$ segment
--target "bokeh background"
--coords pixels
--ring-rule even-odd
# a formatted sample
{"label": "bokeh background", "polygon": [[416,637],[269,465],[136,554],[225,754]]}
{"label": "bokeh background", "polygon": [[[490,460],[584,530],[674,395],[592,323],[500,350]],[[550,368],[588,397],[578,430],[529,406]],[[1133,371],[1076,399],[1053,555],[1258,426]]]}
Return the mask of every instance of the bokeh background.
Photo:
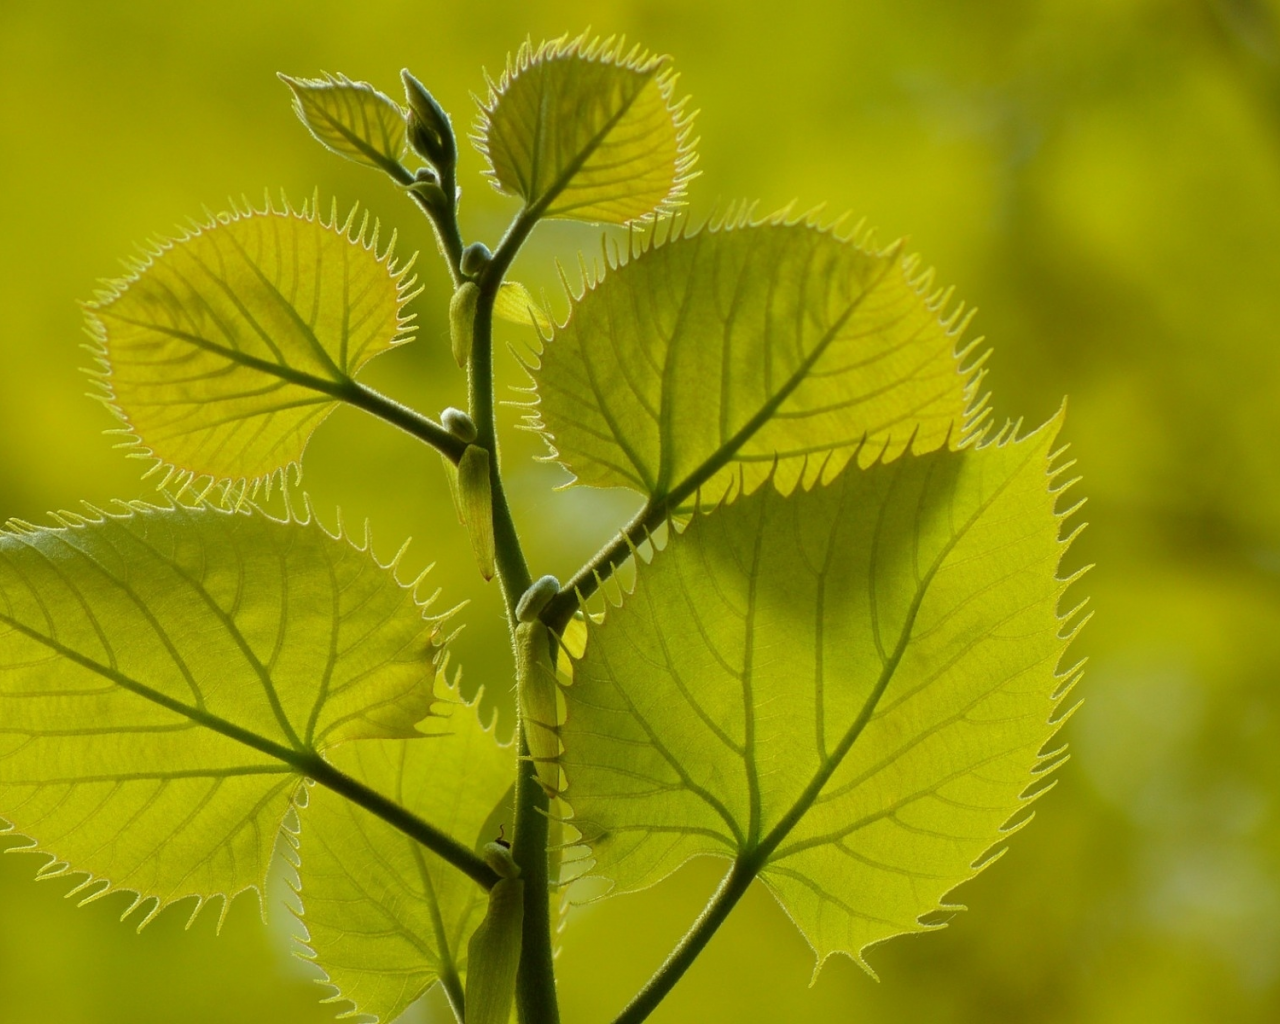
{"label": "bokeh background", "polygon": [[[750,897],[654,1021],[1073,1022],[1280,1021],[1280,5],[1272,0],[792,0],[783,4],[646,0],[171,2],[0,0],[0,515],[38,520],[46,509],[148,494],[140,469],[111,449],[109,414],[85,397],[77,306],[138,242],[243,193],[359,199],[423,256],[419,340],[369,368],[371,382],[431,412],[460,399],[463,385],[446,352],[446,281],[424,222],[386,181],[315,146],[294,118],[276,73],[344,72],[395,93],[399,67],[409,65],[465,127],[485,79],[521,41],[594,26],[673,54],[700,114],[701,175],[690,191],[695,216],[740,197],[864,214],[886,241],[903,234],[981,312],[976,325],[994,344],[990,381],[998,414],[1039,423],[1070,395],[1067,435],[1079,459],[1090,525],[1071,558],[1099,566],[1076,590],[1097,609],[1076,650],[1091,657],[1082,707],[1066,730],[1076,755],[1003,860],[959,893],[971,909],[940,934],[895,940],[869,954],[880,982],[839,958],[809,988],[812,960],[802,940],[767,894]],[[0,1021],[61,1024],[330,1021],[338,1011],[287,951],[287,914],[264,926],[250,897],[236,902],[220,937],[210,913],[184,934],[185,913],[171,910],[140,935],[118,922],[123,896],[76,909],[63,879],[35,883],[33,857],[0,857]],[[412,533],[411,562],[432,563],[446,603],[470,599],[456,653],[470,687],[486,684],[496,707],[510,699],[498,594],[479,583],[450,509],[437,457],[355,413],[338,412],[318,433],[305,479],[324,517],[340,503],[350,524],[367,518],[384,557]],[[697,863],[650,892],[597,905],[571,918],[560,963],[566,1024],[609,1020],[695,914],[716,873]],[[562,472],[535,462],[537,439],[507,430],[504,453],[535,571],[568,575],[622,520],[634,502],[623,494],[551,493]],[[540,232],[517,268],[527,284],[555,288],[554,264],[596,244],[597,229],[556,225]],[[480,158],[467,150],[462,178],[467,237],[495,240],[513,207],[479,179]],[[405,1020],[437,1020],[430,997]]]}

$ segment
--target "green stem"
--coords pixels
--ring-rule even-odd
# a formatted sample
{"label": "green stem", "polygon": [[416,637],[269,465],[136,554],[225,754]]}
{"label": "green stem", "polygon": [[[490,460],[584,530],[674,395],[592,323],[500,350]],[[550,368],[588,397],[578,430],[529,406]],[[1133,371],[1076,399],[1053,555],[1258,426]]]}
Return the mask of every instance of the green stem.
{"label": "green stem", "polygon": [[[548,860],[549,800],[538,779],[521,725],[512,855],[525,882],[521,956],[517,977],[517,1003],[522,1024],[559,1024],[551,932]],[[475,443],[489,449],[496,563],[512,634],[516,628],[515,606],[532,581],[503,486],[497,442],[494,391],[492,322],[494,301],[504,277],[519,250],[537,222],[537,215],[524,210],[514,221],[478,281],[479,288],[468,377],[471,416],[478,432]]]}
{"label": "green stem", "polygon": [[683,976],[745,893],[756,876],[759,867],[741,855],[726,875],[696,921],[667,959],[635,997],[615,1020],[613,1024],[639,1024],[647,1018]]}
{"label": "green stem", "polygon": [[357,804],[424,846],[463,872],[487,890],[497,883],[498,876],[479,855],[397,803],[342,772],[316,754],[299,754],[288,758],[289,763],[321,785]]}
{"label": "green stem", "polygon": [[418,412],[358,382],[349,379],[330,393],[349,404],[359,408],[425,442],[434,448],[456,465],[467,447],[466,443],[439,424]]}

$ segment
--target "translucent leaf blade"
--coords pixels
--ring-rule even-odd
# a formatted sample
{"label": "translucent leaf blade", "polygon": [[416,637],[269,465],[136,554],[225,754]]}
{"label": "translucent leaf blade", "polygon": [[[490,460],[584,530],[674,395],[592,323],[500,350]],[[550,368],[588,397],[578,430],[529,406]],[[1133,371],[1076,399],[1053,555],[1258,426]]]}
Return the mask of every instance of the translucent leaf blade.
{"label": "translucent leaf blade", "polygon": [[103,394],[136,438],[138,449],[189,478],[257,482],[298,463],[311,434],[336,405],[344,387],[368,361],[407,339],[409,326],[401,311],[412,282],[392,260],[390,245],[379,255],[375,236],[355,221],[355,211],[342,223],[331,210],[328,221],[306,207],[302,212],[253,211],[222,215],[179,240],[162,243],[134,273],[86,308],[91,332],[98,339]]}
{"label": "translucent leaf blade", "polygon": [[701,488],[704,500],[713,503],[739,478],[749,490],[772,473],[785,491],[803,476],[807,484],[824,471],[828,479],[854,458],[862,465],[959,443],[970,420],[977,374],[956,352],[961,321],[942,309],[946,295],[928,293],[930,276],[892,249],[878,253],[808,224],[777,219],[759,224],[734,223],[683,236],[668,224],[667,234],[634,237],[631,254],[575,300],[569,320],[547,345],[534,375],[540,402],[532,420],[580,482],[594,486],[626,486],[660,498]]}
{"label": "translucent leaf blade", "polygon": [[127,889],[155,902],[152,912],[184,896],[231,896],[261,883],[278,829],[300,777],[283,756],[356,738],[412,735],[431,707],[430,681],[439,625],[371,554],[327,533],[315,522],[299,523],[209,508],[136,506],[118,514],[69,519],[60,528],[17,528],[0,536],[0,817],[55,860],[53,869],[90,873],[85,886]]}
{"label": "translucent leaf blade", "polygon": [[[478,885],[365,811],[327,790],[313,788],[300,815],[301,896],[308,949],[343,999],[353,1000],[359,1012],[390,1022],[445,973],[465,974],[468,940],[486,914],[487,895]],[[501,745],[479,719],[477,705],[462,704],[455,689],[441,694],[449,721],[437,724],[430,739],[350,744],[334,752],[331,760],[346,771],[477,850],[499,837],[492,818],[511,832],[510,787],[515,765],[514,747]],[[508,806],[504,813],[493,813],[504,800]]]}
{"label": "translucent leaf blade", "polygon": [[770,486],[694,520],[639,572],[635,591],[599,625],[588,623],[589,641],[566,690],[567,720],[562,729],[568,802],[596,860],[593,869],[624,892],[653,884],[694,855],[760,856],[762,876],[822,959],[837,951],[859,959],[866,945],[922,928],[920,917],[936,910],[997,841],[1044,763],[1040,751],[1059,726],[1051,717],[1066,680],[1056,668],[1066,645],[1056,605],[1065,585],[1054,576],[1062,548],[1049,462],[1056,422],[1025,439],[847,470],[828,485],[783,496]]}
{"label": "translucent leaf blade", "polygon": [[476,128],[475,143],[489,160],[492,178],[499,191],[520,197],[542,216],[621,224],[647,216],[666,207],[682,195],[694,157],[688,142],[689,121],[671,98],[675,79],[662,60],[634,50],[624,53],[622,40],[588,41],[584,37],[523,46],[498,83],[493,84]]}
{"label": "translucent leaf blade", "polygon": [[395,174],[404,174],[401,162],[407,152],[405,110],[367,82],[351,80],[342,75],[314,79],[296,78],[281,74],[280,78],[291,90],[296,114],[314,138],[331,151],[348,159]]}

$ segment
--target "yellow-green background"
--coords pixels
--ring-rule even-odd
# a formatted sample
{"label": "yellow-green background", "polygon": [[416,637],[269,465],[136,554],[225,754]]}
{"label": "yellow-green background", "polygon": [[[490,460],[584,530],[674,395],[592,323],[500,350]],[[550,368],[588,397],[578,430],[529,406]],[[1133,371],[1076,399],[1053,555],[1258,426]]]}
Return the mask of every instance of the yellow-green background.
{"label": "yellow-green background", "polygon": [[[421,218],[380,177],[323,152],[296,123],[276,73],[344,72],[394,91],[400,66],[409,65],[465,127],[484,79],[520,41],[593,26],[674,54],[698,108],[702,175],[690,189],[695,215],[739,197],[864,213],[886,240],[904,234],[981,313],[976,325],[995,345],[990,378],[998,414],[1039,422],[1071,395],[1067,433],[1079,458],[1091,525],[1072,558],[1099,563],[1085,585],[1098,613],[1077,647],[1093,659],[1068,736],[1076,755],[1006,857],[960,893],[972,909],[941,934],[898,940],[870,954],[879,984],[845,960],[832,961],[810,989],[811,957],[782,912],[762,893],[749,898],[654,1021],[1067,1022],[1280,1020],[1280,64],[1275,0],[851,0],[762,4],[681,0],[495,3],[392,0],[205,3],[0,0],[0,515],[38,519],[47,508],[147,494],[140,468],[111,450],[108,413],[85,398],[77,305],[135,244],[233,196],[275,190],[363,201],[423,257],[419,341],[370,369],[369,380],[431,412],[463,396],[446,348],[446,284]],[[302,967],[282,952],[285,921],[264,929],[249,898],[237,902],[219,939],[210,913],[185,935],[181,911],[169,912],[141,935],[116,921],[123,897],[79,909],[60,898],[67,881],[32,882],[33,857],[0,858],[0,1022],[275,1024],[333,1019]],[[477,583],[434,456],[356,414],[338,413],[316,436],[306,481],[326,519],[341,502],[349,524],[371,519],[377,549],[387,556],[412,532],[414,564],[432,562],[446,602],[471,598],[457,652],[470,684],[508,691],[497,596]],[[567,1022],[607,1021],[694,914],[715,875],[697,864],[650,893],[603,904],[570,920],[560,964]],[[534,570],[568,575],[630,507],[619,495],[550,494],[560,471],[531,463],[536,439],[508,432],[505,452]],[[478,156],[464,151],[464,226],[469,236],[494,240],[512,208],[480,181]],[[593,244],[594,229],[545,229],[519,263],[527,283],[554,288],[553,261]]]}

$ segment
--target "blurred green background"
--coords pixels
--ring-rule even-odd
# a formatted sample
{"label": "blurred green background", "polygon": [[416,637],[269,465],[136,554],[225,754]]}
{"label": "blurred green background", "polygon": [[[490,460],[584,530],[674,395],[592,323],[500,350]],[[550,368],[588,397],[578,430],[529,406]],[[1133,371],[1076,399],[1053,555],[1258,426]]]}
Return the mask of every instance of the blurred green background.
{"label": "blurred green background", "polygon": [[[959,894],[973,908],[940,934],[896,940],[869,953],[878,984],[845,959],[832,960],[811,988],[809,950],[767,894],[748,899],[654,1021],[1065,1022],[1280,1021],[1280,83],[1277,0],[792,0],[784,4],[618,0],[442,4],[441,0],[178,3],[0,0],[0,518],[148,493],[141,466],[112,451],[109,414],[85,397],[77,306],[138,242],[243,193],[359,199],[423,255],[419,342],[374,364],[367,380],[430,412],[459,401],[463,384],[446,351],[446,280],[422,218],[377,175],[325,153],[296,122],[276,73],[344,72],[395,93],[399,67],[409,65],[465,127],[484,80],[520,42],[592,26],[673,54],[700,114],[702,176],[690,188],[695,215],[740,197],[865,214],[885,241],[904,234],[981,313],[976,323],[995,346],[990,378],[998,414],[1041,422],[1070,394],[1067,434],[1079,459],[1091,524],[1070,559],[1099,565],[1083,586],[1098,613],[1076,648],[1092,658],[1081,709],[1066,730],[1076,755],[1005,858]],[[32,882],[35,858],[0,857],[0,1021],[62,1024],[331,1021],[336,1011],[286,950],[287,914],[263,927],[249,897],[236,902],[220,938],[209,913],[184,935],[182,910],[168,912],[140,936],[115,920],[128,902],[113,896],[82,910],[61,899],[67,881]],[[498,594],[479,584],[448,502],[437,457],[357,414],[339,412],[318,433],[305,482],[328,522],[340,503],[350,524],[368,517],[382,556],[413,534],[412,563],[433,563],[444,603],[470,599],[456,653],[469,684],[510,700]],[[697,863],[651,892],[594,906],[571,918],[560,962],[566,1023],[607,1021],[655,966],[715,883],[715,870]],[[634,501],[620,494],[550,493],[562,471],[531,461],[541,443],[508,430],[504,453],[534,570],[567,576],[620,523]],[[554,262],[596,245],[597,229],[556,225],[540,231],[517,270],[529,285],[555,288]],[[513,207],[479,179],[480,159],[468,149],[462,179],[467,237],[495,240]],[[435,1020],[431,998],[404,1019]]]}

